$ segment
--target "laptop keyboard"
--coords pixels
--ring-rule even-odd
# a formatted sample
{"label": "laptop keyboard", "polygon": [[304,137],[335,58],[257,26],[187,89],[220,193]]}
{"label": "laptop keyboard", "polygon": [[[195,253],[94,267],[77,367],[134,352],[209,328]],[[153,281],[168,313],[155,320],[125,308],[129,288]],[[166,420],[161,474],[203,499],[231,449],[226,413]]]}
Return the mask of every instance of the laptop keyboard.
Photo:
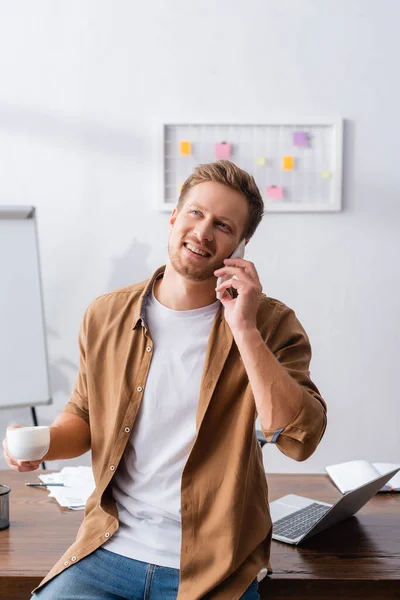
{"label": "laptop keyboard", "polygon": [[310,505],[276,521],[273,525],[273,534],[280,535],[294,540],[307,532],[331,507],[316,503]]}

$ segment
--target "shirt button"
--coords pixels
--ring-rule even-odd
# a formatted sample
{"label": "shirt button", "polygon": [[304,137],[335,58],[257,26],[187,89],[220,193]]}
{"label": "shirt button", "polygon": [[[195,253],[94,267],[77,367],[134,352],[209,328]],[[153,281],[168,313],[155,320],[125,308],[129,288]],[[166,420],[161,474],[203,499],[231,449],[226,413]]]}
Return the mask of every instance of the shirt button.
{"label": "shirt button", "polygon": [[140,386],[138,386],[137,389],[138,392],[142,392],[143,388]]}
{"label": "shirt button", "polygon": [[64,564],[64,566],[68,566],[69,565],[69,561],[65,561]]}
{"label": "shirt button", "polygon": [[146,350],[147,352],[151,352],[152,348],[151,347],[147,347]]}
{"label": "shirt button", "polygon": [[110,537],[110,533],[108,532],[107,532],[103,535],[105,535],[105,538],[109,538]]}
{"label": "shirt button", "polygon": [[76,556],[72,556],[71,559],[72,562],[75,562],[77,560]]}
{"label": "shirt button", "polygon": [[124,431],[126,432],[124,433],[129,433],[131,431],[129,427],[125,427]]}
{"label": "shirt button", "polygon": [[115,466],[113,465],[111,465],[110,468],[111,471],[114,471],[115,470]]}

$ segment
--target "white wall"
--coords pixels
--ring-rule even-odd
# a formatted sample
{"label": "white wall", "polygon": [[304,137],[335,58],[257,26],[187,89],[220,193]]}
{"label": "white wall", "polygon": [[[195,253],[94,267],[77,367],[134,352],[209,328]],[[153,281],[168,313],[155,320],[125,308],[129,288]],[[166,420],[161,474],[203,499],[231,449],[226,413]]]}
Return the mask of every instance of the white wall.
{"label": "white wall", "polygon": [[[310,372],[329,405],[329,426],[320,447],[306,463],[294,463],[272,448],[265,450],[266,470],[321,472],[326,464],[360,458],[400,462],[398,358],[400,286],[398,265],[400,172],[398,155],[400,90],[398,74],[400,3],[396,0],[215,0],[153,2],[88,0],[0,2],[0,203],[37,205],[54,406],[38,409],[40,423],[49,423],[68,400],[78,365],[77,332],[85,306],[98,294],[147,277],[166,257],[167,215],[157,211],[159,166],[157,156],[160,123],[164,121],[266,121],[273,117],[340,116],[346,119],[344,211],[337,214],[269,214],[248,248],[248,257],[257,264],[265,292],[294,308],[310,336],[314,355]],[[9,422],[31,423],[28,410],[0,412],[1,432]]]}

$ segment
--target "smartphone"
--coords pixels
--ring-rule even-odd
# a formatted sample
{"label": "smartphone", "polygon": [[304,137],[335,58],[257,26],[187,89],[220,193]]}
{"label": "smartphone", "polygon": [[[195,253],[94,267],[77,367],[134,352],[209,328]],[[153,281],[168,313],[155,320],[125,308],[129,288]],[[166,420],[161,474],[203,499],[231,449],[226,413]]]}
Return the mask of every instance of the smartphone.
{"label": "smartphone", "polygon": [[[228,257],[231,258],[244,258],[245,251],[246,241],[244,238],[239,244],[232,254]],[[231,279],[231,275],[228,275],[223,277],[219,277],[217,280],[217,287],[223,282],[229,279]],[[217,299],[220,299],[222,293],[218,292],[217,293]]]}

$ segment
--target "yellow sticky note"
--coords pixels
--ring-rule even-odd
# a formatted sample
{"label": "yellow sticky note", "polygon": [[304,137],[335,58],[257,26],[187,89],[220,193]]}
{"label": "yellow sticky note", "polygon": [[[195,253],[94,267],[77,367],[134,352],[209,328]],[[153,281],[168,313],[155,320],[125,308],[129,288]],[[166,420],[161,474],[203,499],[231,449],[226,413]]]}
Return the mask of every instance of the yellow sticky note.
{"label": "yellow sticky note", "polygon": [[191,153],[191,145],[190,141],[181,141],[180,144],[180,154],[183,155],[190,155]]}
{"label": "yellow sticky note", "polygon": [[257,159],[257,165],[265,165],[266,161],[265,157],[263,156],[259,156]]}
{"label": "yellow sticky note", "polygon": [[294,166],[294,160],[293,156],[284,156],[283,159],[283,169],[286,170],[293,170]]}
{"label": "yellow sticky note", "polygon": [[180,184],[178,187],[179,193],[181,193],[183,186],[183,184]]}
{"label": "yellow sticky note", "polygon": [[329,171],[322,171],[321,173],[321,177],[325,179],[330,179],[331,175],[331,172]]}

